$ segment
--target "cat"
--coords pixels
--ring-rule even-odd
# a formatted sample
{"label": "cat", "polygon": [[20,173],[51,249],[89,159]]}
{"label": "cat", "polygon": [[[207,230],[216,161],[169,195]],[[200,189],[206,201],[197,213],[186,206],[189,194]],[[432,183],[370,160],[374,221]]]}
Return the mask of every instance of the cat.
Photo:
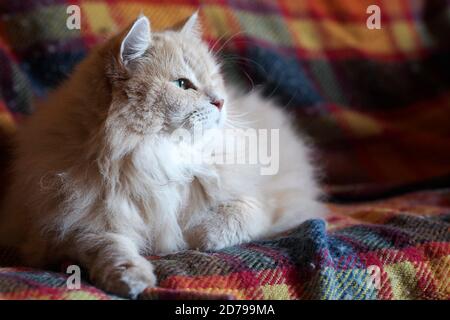
{"label": "cat", "polygon": [[[217,59],[203,40],[197,12],[180,29],[151,32],[149,18],[141,16],[127,28],[97,47],[76,67],[74,72],[20,128],[16,141],[16,152],[12,168],[12,182],[7,192],[0,217],[1,243],[18,246],[27,265],[41,267],[66,259],[72,259],[87,269],[92,282],[104,290],[124,297],[137,298],[144,289],[158,284],[152,265],[143,255],[162,254],[188,249],[215,250],[284,232],[309,218],[323,217],[326,211],[321,201],[321,192],[309,145],[295,132],[286,114],[272,102],[255,91],[245,94],[225,85]],[[179,161],[188,153],[228,139],[232,127],[279,130],[278,166],[276,174],[260,174],[261,164],[228,164]],[[193,133],[195,125],[201,125],[205,132],[216,132],[212,139],[201,139],[201,144],[174,140],[172,134],[181,128]]]}

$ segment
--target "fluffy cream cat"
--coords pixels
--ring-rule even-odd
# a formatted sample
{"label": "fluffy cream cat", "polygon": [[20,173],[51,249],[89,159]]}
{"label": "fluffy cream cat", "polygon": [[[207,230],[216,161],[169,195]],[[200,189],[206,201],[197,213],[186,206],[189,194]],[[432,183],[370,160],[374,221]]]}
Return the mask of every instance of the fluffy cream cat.
{"label": "fluffy cream cat", "polygon": [[[3,243],[19,246],[27,265],[42,266],[68,257],[86,267],[93,282],[107,291],[135,298],[147,287],[156,286],[156,280],[151,263],[142,255],[166,253],[191,248],[214,250],[271,235],[294,227],[307,218],[320,216],[325,210],[318,200],[320,193],[307,148],[291,127],[286,116],[270,102],[253,93],[238,96],[226,89],[218,64],[201,38],[196,14],[178,31],[151,32],[148,18],[140,17],[131,26],[96,49],[77,67],[74,73],[23,126],[18,134],[16,158],[13,167],[13,182],[6,196],[0,218],[0,232]],[[232,136],[226,129],[235,126],[258,129],[279,129],[279,152],[274,155],[279,161],[276,174],[261,174],[261,164],[228,164],[182,161],[188,153],[197,153]],[[174,140],[172,134],[181,127],[193,133],[195,125],[201,125],[205,132],[215,132],[213,137],[190,143]]]}

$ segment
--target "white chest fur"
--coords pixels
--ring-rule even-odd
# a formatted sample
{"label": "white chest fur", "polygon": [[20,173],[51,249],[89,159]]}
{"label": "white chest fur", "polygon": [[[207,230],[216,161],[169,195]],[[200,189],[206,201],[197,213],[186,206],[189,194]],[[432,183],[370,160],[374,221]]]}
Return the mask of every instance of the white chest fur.
{"label": "white chest fur", "polygon": [[170,252],[186,248],[183,232],[186,227],[200,215],[208,205],[208,200],[205,196],[204,188],[211,188],[212,185],[216,185],[217,178],[213,167],[204,164],[187,161],[186,156],[190,151],[165,139],[153,139],[139,146],[132,158],[134,171],[131,179],[132,187],[130,194],[140,194],[135,206],[146,225],[146,236],[152,251],[163,252]]}

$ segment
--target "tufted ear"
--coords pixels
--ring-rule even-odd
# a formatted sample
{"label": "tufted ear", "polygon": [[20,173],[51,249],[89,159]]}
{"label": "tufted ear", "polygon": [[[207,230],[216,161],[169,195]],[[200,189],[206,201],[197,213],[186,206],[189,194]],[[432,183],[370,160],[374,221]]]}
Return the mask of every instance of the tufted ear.
{"label": "tufted ear", "polygon": [[201,39],[202,34],[201,31],[201,26],[198,15],[198,11],[196,11],[187,21],[182,28],[180,32],[186,36],[192,38]]}
{"label": "tufted ear", "polygon": [[151,43],[151,39],[150,22],[146,16],[140,16],[132,25],[129,29],[128,33],[126,34],[121,43],[120,50],[120,57],[122,61],[125,65],[130,61],[139,57],[143,55]]}

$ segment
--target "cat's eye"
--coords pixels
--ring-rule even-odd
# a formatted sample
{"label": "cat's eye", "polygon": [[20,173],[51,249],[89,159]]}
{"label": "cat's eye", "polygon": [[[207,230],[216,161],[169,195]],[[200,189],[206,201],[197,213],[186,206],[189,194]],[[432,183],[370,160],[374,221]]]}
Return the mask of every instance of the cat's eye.
{"label": "cat's eye", "polygon": [[195,90],[197,89],[190,80],[189,80],[185,78],[181,78],[173,81],[179,88],[186,90],[191,89]]}

